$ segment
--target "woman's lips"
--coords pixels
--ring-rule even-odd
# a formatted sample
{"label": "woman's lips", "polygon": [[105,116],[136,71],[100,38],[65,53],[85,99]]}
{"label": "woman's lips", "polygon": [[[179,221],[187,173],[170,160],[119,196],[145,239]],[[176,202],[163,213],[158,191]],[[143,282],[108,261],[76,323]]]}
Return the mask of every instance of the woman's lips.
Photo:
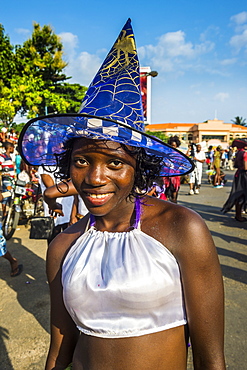
{"label": "woman's lips", "polygon": [[105,204],[113,195],[113,193],[106,193],[98,194],[90,193],[86,193],[86,197],[87,201],[89,201],[92,205],[97,206]]}

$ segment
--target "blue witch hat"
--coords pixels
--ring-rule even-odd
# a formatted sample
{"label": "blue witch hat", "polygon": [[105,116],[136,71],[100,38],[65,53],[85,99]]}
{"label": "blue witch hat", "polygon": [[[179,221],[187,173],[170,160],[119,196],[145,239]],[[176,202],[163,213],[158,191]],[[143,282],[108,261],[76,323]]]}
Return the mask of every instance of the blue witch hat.
{"label": "blue witch hat", "polygon": [[100,140],[109,140],[132,146],[145,148],[148,153],[163,157],[164,166],[161,176],[172,176],[185,174],[193,170],[193,163],[184,154],[164,143],[160,140],[145,133],[143,111],[141,97],[139,63],[135,41],[130,19],[128,19],[121,32],[89,87],[82,103],[79,113],[71,114],[53,114],[32,119],[24,126],[19,139],[19,145],[20,153],[25,162],[31,165],[56,165],[56,159],[55,154],[63,152],[63,144],[67,139],[85,137]]}
{"label": "blue witch hat", "polygon": [[140,88],[140,80],[139,63],[133,31],[131,25],[131,21],[129,18],[120,34],[89,87],[81,107],[80,113],[86,113],[95,116],[107,118],[119,121],[138,130],[144,131],[144,121]]}

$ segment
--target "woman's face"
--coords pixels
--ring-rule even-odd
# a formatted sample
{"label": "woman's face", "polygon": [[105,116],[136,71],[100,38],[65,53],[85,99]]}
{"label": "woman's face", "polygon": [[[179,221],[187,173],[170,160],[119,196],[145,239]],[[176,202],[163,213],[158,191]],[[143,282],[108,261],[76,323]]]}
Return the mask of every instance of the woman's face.
{"label": "woman's face", "polygon": [[75,141],[73,148],[71,157],[70,172],[71,179],[74,185],[90,212],[97,216],[102,216],[107,214],[114,210],[121,212],[121,207],[126,206],[127,199],[132,189],[134,182],[136,160],[125,151],[119,143],[108,141],[93,140],[83,138]]}

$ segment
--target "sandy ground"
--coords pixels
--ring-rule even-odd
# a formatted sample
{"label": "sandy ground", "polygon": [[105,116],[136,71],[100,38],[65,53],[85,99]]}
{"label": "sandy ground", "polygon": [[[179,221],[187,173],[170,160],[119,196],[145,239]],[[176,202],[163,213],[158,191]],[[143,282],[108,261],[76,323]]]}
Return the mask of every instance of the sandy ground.
{"label": "sandy ground", "polygon": [[[0,370],[43,370],[49,342],[49,292],[45,273],[46,241],[38,240],[30,240],[28,230],[25,226],[19,226],[11,240],[7,242],[9,251],[25,266],[22,275],[12,279],[9,274],[9,263],[1,258],[0,267]],[[246,297],[247,271],[246,267],[247,257],[246,253],[247,223],[241,224],[235,221],[233,212],[226,215],[220,214],[220,209],[227,197],[231,184],[230,180],[224,189],[214,189],[208,184],[205,177],[200,195],[188,196],[188,185],[182,185],[179,196],[179,203],[198,211],[206,222],[213,236],[219,255],[224,279],[226,299],[226,334],[225,343],[227,368],[231,370],[243,370],[247,368],[246,327]],[[193,369],[190,353],[188,369]],[[227,172],[228,179],[232,179],[232,173]]]}

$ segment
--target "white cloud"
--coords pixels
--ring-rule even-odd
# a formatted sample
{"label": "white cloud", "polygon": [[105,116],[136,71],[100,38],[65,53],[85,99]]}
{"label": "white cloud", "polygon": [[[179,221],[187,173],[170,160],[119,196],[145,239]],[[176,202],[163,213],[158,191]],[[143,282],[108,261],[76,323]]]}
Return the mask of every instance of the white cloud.
{"label": "white cloud", "polygon": [[243,48],[247,48],[247,29],[245,30],[244,30],[242,34],[233,36],[230,40],[230,45],[235,49],[237,53]]}
{"label": "white cloud", "polygon": [[208,53],[214,49],[214,43],[207,41],[202,42],[198,44],[194,44],[191,42],[186,41],[186,34],[180,30],[175,32],[169,32],[160,36],[156,45],[147,45],[143,46],[138,49],[140,60],[149,61],[153,68],[159,68],[160,71],[170,72],[176,70],[177,73],[180,68],[180,72],[188,67],[188,61],[196,58],[204,54]]}
{"label": "white cloud", "polygon": [[237,62],[237,58],[228,58],[230,59],[225,59],[220,62],[221,65],[226,66],[235,64]]}
{"label": "white cloud", "polygon": [[87,52],[81,52],[79,56],[78,61],[78,65],[84,79],[86,80],[87,84],[89,84],[99,68],[102,62],[102,60],[96,55],[90,54]]}
{"label": "white cloud", "polygon": [[245,11],[240,13],[239,13],[235,15],[230,18],[231,21],[238,25],[243,25],[241,24],[247,23],[247,12]]}
{"label": "white cloud", "polygon": [[185,42],[185,33],[181,31],[176,31],[178,32],[169,32],[163,35],[159,38],[158,49],[162,50],[162,55],[166,50],[168,56],[172,57],[183,56],[189,57],[193,56],[193,46],[191,42]]}
{"label": "white cloud", "polygon": [[57,35],[60,37],[67,54],[69,58],[71,55],[71,53],[74,54],[76,47],[77,49],[78,43],[78,39],[77,35],[75,35],[69,32],[64,32]]}
{"label": "white cloud", "polygon": [[214,39],[212,38],[218,37],[218,36],[220,32],[220,28],[216,26],[212,25],[210,25],[205,31],[200,34],[200,39],[201,41],[205,41],[209,39]]}
{"label": "white cloud", "polygon": [[[64,58],[68,63],[67,67],[65,68],[65,72],[67,75],[73,77],[68,81],[72,83],[74,82],[79,83],[83,85],[88,86],[96,73],[99,67],[102,62],[101,58],[96,54],[91,54],[85,51],[78,54],[77,52],[79,41],[77,36],[72,33],[68,32],[64,32],[59,34],[60,39],[61,38],[64,48]],[[101,49],[98,53],[102,53]]]}
{"label": "white cloud", "polygon": [[22,35],[27,35],[31,33],[32,32],[28,29],[21,28],[17,28],[16,27],[15,32]]}
{"label": "white cloud", "polygon": [[234,48],[236,53],[238,53],[243,49],[247,48],[247,12],[245,11],[232,16],[230,19],[234,27],[234,29],[236,33],[236,35],[232,36],[229,42],[230,46]]}
{"label": "white cloud", "polygon": [[70,58],[68,65],[65,70],[65,73],[70,76],[72,76],[72,80],[68,80],[72,83],[72,82],[76,82],[81,84],[87,86],[89,85],[100,66],[102,62],[102,60],[96,55],[90,54],[87,52],[81,52],[79,55],[73,58]]}
{"label": "white cloud", "polygon": [[229,99],[230,96],[229,93],[219,92],[221,93],[217,93],[214,97],[215,102],[216,101],[225,102],[225,100]]}
{"label": "white cloud", "polygon": [[63,45],[63,58],[68,64],[68,66],[66,72],[67,73],[71,76],[70,68],[70,64],[73,65],[76,58],[76,50],[78,46],[78,37],[72,33],[68,32],[63,32],[58,35],[61,39],[61,41]]}

